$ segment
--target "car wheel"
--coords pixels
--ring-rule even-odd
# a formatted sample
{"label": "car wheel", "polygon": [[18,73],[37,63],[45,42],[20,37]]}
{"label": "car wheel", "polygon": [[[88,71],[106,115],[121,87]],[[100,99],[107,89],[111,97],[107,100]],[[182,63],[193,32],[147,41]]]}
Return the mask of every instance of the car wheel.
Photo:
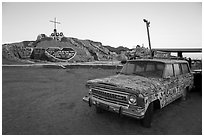
{"label": "car wheel", "polygon": [[185,88],[182,95],[182,100],[186,100],[187,98],[187,92],[188,92],[187,88]]}
{"label": "car wheel", "polygon": [[153,110],[153,103],[150,103],[147,110],[146,111],[145,115],[143,119],[141,121],[142,126],[147,127],[145,128],[150,128],[152,124]]}
{"label": "car wheel", "polygon": [[96,109],[96,113],[103,113],[105,111],[101,108],[96,106],[95,109]]}

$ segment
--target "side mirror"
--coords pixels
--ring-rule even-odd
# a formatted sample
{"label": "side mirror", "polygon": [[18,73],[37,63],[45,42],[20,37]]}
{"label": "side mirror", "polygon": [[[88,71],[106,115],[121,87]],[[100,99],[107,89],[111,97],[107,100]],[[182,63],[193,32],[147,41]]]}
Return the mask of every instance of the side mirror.
{"label": "side mirror", "polygon": [[120,72],[121,71],[117,71],[116,74],[119,74]]}
{"label": "side mirror", "polygon": [[126,60],[122,60],[121,63],[121,64],[125,64],[127,61]]}
{"label": "side mirror", "polygon": [[165,77],[166,80],[170,80],[171,78],[172,77],[169,76]]}

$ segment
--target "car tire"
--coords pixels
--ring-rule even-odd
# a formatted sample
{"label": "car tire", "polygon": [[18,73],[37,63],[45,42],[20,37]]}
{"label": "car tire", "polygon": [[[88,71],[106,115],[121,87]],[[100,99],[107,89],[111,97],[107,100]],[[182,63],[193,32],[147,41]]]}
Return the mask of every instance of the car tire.
{"label": "car tire", "polygon": [[185,88],[182,94],[182,99],[184,102],[187,98],[188,88]]}
{"label": "car tire", "polygon": [[96,106],[95,109],[96,109],[96,113],[98,113],[99,114],[104,112],[105,111],[101,108]]}
{"label": "car tire", "polygon": [[150,103],[147,110],[146,111],[145,115],[143,119],[141,119],[141,123],[143,127],[150,128],[152,125],[153,109],[153,103]]}

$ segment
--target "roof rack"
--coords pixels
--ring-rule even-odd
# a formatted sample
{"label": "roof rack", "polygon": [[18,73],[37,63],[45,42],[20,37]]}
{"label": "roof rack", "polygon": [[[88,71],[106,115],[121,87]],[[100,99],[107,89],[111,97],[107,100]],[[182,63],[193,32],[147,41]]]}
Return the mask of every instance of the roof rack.
{"label": "roof rack", "polygon": [[185,58],[178,57],[176,56],[172,56],[170,52],[167,52],[154,50],[153,52],[152,50],[152,56],[149,55],[151,54],[147,52],[147,53],[144,52],[134,53],[134,55],[130,55],[128,58],[129,60],[138,59],[162,59],[177,60],[185,60]]}

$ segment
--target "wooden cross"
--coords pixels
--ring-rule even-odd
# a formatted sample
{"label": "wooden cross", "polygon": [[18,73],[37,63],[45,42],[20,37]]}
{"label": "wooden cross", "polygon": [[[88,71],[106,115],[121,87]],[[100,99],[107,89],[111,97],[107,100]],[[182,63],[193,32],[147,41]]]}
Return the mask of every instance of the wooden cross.
{"label": "wooden cross", "polygon": [[53,23],[54,23],[54,29],[56,29],[56,24],[60,24],[61,23],[56,21],[56,16],[54,20],[55,21],[49,21]]}

